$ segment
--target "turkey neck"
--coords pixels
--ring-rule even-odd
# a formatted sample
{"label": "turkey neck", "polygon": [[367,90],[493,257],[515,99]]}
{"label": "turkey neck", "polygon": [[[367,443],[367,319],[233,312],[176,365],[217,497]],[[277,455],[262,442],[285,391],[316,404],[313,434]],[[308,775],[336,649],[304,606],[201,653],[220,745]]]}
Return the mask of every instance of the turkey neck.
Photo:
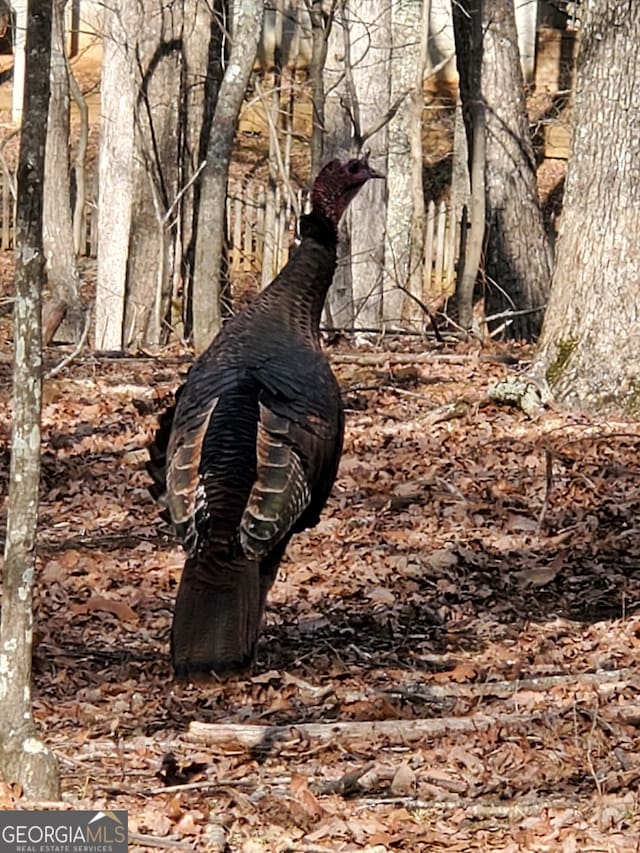
{"label": "turkey neck", "polygon": [[337,231],[334,225],[320,213],[313,211],[301,219],[302,240],[281,272],[256,301],[256,308],[259,313],[264,312],[265,321],[270,325],[272,320],[277,323],[277,331],[295,336],[300,336],[316,348],[320,348],[319,327],[321,316],[327,293],[332,282],[336,266]]}

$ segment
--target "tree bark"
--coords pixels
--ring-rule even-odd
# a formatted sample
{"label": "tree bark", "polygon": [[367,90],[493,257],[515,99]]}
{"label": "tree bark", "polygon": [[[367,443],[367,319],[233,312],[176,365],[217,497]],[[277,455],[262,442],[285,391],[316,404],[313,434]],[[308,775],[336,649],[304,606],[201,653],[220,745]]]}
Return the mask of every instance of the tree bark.
{"label": "tree bark", "polygon": [[193,327],[193,296],[192,291],[195,245],[201,183],[198,176],[206,160],[206,150],[211,131],[215,106],[224,71],[224,47],[226,40],[226,30],[221,24],[225,19],[226,0],[214,0],[213,4],[196,0],[185,10],[183,40],[184,47],[183,74],[181,83],[182,117],[180,159],[181,163],[181,199],[178,209],[180,224],[179,243],[182,265],[174,270],[171,323],[174,330],[184,338],[190,334]]}
{"label": "tree bark", "polygon": [[12,448],[9,485],[7,531],[4,559],[2,617],[0,625],[0,772],[5,782],[18,783],[28,798],[54,800],[60,797],[57,760],[39,739],[32,716],[31,681],[32,631],[32,601],[35,567],[40,461],[41,371],[41,300],[44,275],[44,259],[42,243],[42,201],[49,88],[52,0],[41,0],[29,6],[26,52],[26,81],[18,175],[15,284]]}
{"label": "tree bark", "polygon": [[200,353],[209,345],[221,327],[221,284],[226,273],[223,268],[226,209],[225,205],[229,164],[238,117],[255,58],[262,26],[264,7],[262,0],[240,0],[235,4],[230,55],[219,91],[206,153],[206,164],[202,172],[195,247],[193,290],[193,339],[196,352]]}
{"label": "tree bark", "polygon": [[43,239],[49,292],[54,301],[65,303],[65,318],[58,332],[58,339],[65,342],[77,342],[82,332],[83,324],[83,314],[80,299],[80,279],[76,262],[71,205],[71,191],[69,161],[70,131],[68,70],[65,54],[64,12],[67,0],[54,0],[53,9],[51,58],[51,94],[49,105],[45,166],[43,225]]}
{"label": "tree bark", "polygon": [[139,0],[134,4],[119,0],[121,7],[110,7],[106,13],[107,33],[103,71],[103,126],[101,136],[98,275],[96,318],[96,344],[107,349],[162,343],[172,329],[180,335],[190,323],[191,297],[189,282],[193,267],[194,226],[199,190],[196,180],[206,151],[200,136],[208,138],[218,91],[224,26],[220,13],[225,0],[216,0],[212,9],[204,0],[179,0],[171,5],[154,0]]}
{"label": "tree bark", "polygon": [[637,232],[640,215],[640,114],[638,107],[640,68],[636,47],[640,42],[640,18],[634,5],[625,0],[590,0],[585,5],[577,68],[577,80],[573,117],[574,126],[551,295],[534,368],[549,380],[555,398],[569,407],[640,415],[639,321],[640,263]]}
{"label": "tree bark", "polygon": [[134,38],[129,44],[133,47],[131,72],[135,82],[133,170],[124,341],[125,347],[160,344],[170,306],[174,264],[179,263],[176,253],[177,222],[171,211],[179,191],[180,175],[179,141],[181,117],[180,81],[182,70],[184,1],[168,5],[160,0],[145,0],[139,6]]}
{"label": "tree bark", "polygon": [[553,262],[551,246],[545,229],[537,192],[536,168],[524,95],[524,83],[519,53],[513,0],[483,0],[483,32],[482,92],[486,105],[485,116],[487,140],[486,151],[487,231],[485,266],[486,286],[486,312],[489,316],[514,311],[513,316],[489,322],[492,332],[504,326],[503,338],[535,340],[539,334],[549,293]]}
{"label": "tree bark", "polygon": [[[388,147],[388,126],[390,99],[389,67],[391,52],[391,7],[387,0],[341,0],[331,33],[327,63],[327,88],[332,90],[326,101],[325,159],[358,155],[364,149],[369,149],[373,166],[384,174],[386,170]],[[335,325],[346,328],[380,327],[383,319],[383,285],[385,230],[386,181],[371,181],[364,191],[354,199],[341,223],[337,273],[328,297],[328,307]]]}
{"label": "tree bark", "polygon": [[18,126],[22,121],[25,81],[25,37],[27,28],[28,12],[28,0],[13,3],[16,17],[13,33],[13,48],[14,56],[12,90],[12,122]]}
{"label": "tree bark", "polygon": [[324,74],[329,38],[333,22],[335,0],[327,8],[323,0],[306,0],[311,23],[312,35],[312,54],[309,70],[313,116],[312,121],[311,152],[311,176],[314,180],[324,164],[325,110],[325,95]]}
{"label": "tree bark", "polygon": [[[87,102],[74,76],[70,63],[67,57],[66,62],[70,93],[78,109],[80,122],[79,136],[74,165],[74,172],[76,192],[73,213],[73,242],[76,255],[80,254],[83,248],[82,243],[84,229],[83,226],[85,205],[87,197],[86,186],[86,158],[89,134],[89,110]],[[75,4],[79,0],[74,0]]]}
{"label": "tree bark", "polygon": [[400,327],[406,323],[418,328],[426,318],[420,306],[423,298],[423,268],[425,217],[423,185],[422,120],[424,105],[424,75],[426,67],[431,0],[413,0],[391,6],[393,48],[390,66],[390,97],[392,103],[402,101],[389,123],[389,151],[387,161],[387,188],[385,256],[383,285],[385,326]]}
{"label": "tree bark", "polygon": [[[464,330],[470,330],[473,322],[473,303],[475,287],[481,265],[486,221],[486,187],[485,176],[486,142],[485,105],[480,95],[481,88],[482,32],[479,0],[475,4],[469,3],[463,8],[462,4],[453,4],[453,19],[462,117],[467,140],[466,144],[468,179],[468,194],[467,219],[461,222],[461,239],[456,286],[456,305],[459,325]],[[452,174],[452,192],[461,182],[460,176]]]}
{"label": "tree bark", "polygon": [[101,125],[99,166],[98,245],[95,332],[95,345],[97,349],[120,350],[123,344],[123,330],[131,217],[131,199],[133,191],[134,88],[128,35],[134,30],[131,20],[135,20],[134,10],[129,0],[115,0],[105,8],[101,95]]}
{"label": "tree bark", "polygon": [[[498,316],[488,324],[494,334],[500,329],[504,338],[533,340],[538,336],[549,290],[552,267],[552,254],[537,196],[536,171],[524,97],[524,85],[518,50],[513,0],[461,0],[453,19],[456,26],[456,45],[468,45],[467,55],[459,55],[458,64],[469,146],[473,157],[481,134],[476,132],[478,122],[485,126],[485,167],[484,172],[486,212],[484,276],[486,284],[486,313]],[[476,193],[472,177],[472,194]]]}

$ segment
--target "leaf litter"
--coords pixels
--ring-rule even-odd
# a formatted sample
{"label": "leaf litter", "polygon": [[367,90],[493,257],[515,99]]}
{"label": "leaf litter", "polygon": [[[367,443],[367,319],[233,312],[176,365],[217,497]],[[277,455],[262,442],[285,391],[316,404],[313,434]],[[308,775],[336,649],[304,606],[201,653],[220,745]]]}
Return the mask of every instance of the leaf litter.
{"label": "leaf litter", "polygon": [[[640,646],[640,433],[639,424],[548,410],[534,418],[488,399],[491,384],[522,369],[486,360],[466,344],[433,351],[390,340],[385,351],[341,343],[330,350],[348,408],[345,449],[336,488],[319,526],[293,540],[271,595],[254,676],[210,685],[181,685],[172,679],[168,654],[171,611],[184,556],[147,492],[144,447],[189,362],[178,350],[136,358],[82,357],[45,385],[34,674],[35,716],[44,736],[60,756],[65,806],[128,809],[133,850],[307,851],[638,850],[639,717],[637,660]],[[0,487],[6,496],[9,453],[10,376],[8,363],[0,362]],[[21,807],[20,791],[2,785],[0,808]],[[196,737],[195,722],[212,724],[219,737]],[[257,746],[243,746],[242,734],[258,732]],[[508,350],[526,361],[529,351]]]}

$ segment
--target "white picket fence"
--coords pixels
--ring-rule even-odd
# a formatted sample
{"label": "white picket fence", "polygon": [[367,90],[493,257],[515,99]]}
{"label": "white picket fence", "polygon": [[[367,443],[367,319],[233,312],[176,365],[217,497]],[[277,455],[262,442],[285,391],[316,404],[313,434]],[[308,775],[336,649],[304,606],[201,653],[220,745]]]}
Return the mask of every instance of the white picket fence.
{"label": "white picket fence", "polygon": [[[298,190],[292,200],[290,193],[279,185],[268,191],[262,182],[244,184],[234,183],[229,184],[227,199],[227,223],[229,239],[229,260],[232,277],[242,273],[255,275],[264,284],[268,283],[286,262],[295,239],[298,218],[308,204],[308,194]],[[424,291],[427,302],[430,295],[450,292],[453,287],[458,249],[458,230],[454,213],[444,202],[429,202],[426,225]],[[14,244],[14,205],[6,173],[0,174],[0,249],[11,250]],[[97,253],[97,205],[91,200],[86,206],[83,222],[81,255],[95,257]]]}
{"label": "white picket fence", "polygon": [[[227,200],[227,220],[229,239],[229,260],[232,273],[254,273],[266,284],[286,262],[295,238],[299,212],[304,212],[308,197],[299,190],[292,203],[290,195],[278,186],[271,192],[266,192],[263,184],[257,187],[250,183],[245,185],[230,183]],[[424,289],[426,294],[449,292],[453,286],[458,249],[458,231],[455,213],[443,201],[437,204],[432,201],[428,203],[425,240],[425,270]]]}

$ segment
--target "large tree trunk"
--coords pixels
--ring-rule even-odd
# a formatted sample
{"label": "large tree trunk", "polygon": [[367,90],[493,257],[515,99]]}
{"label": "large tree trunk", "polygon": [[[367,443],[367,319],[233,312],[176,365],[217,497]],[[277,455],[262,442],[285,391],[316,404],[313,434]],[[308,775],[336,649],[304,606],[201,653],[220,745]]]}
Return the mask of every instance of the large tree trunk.
{"label": "large tree trunk", "polygon": [[41,300],[44,271],[42,240],[42,200],[49,87],[52,1],[30,3],[27,28],[25,97],[18,174],[15,283],[13,397],[12,447],[8,503],[7,531],[4,558],[2,616],[0,627],[0,773],[5,782],[18,784],[29,799],[56,800],[60,796],[57,760],[39,739],[32,716],[31,680],[32,630],[32,596],[34,583],[40,464],[41,364]]}
{"label": "large tree trunk", "polygon": [[219,91],[206,153],[206,164],[203,170],[200,190],[194,260],[193,297],[193,338],[196,351],[201,352],[208,346],[221,327],[222,318],[221,309],[222,283],[226,274],[224,267],[224,248],[226,209],[226,193],[229,165],[238,117],[257,51],[262,25],[264,6],[263,0],[237,0],[234,9],[230,55]]}
{"label": "large tree trunk", "polygon": [[224,69],[224,46],[226,31],[221,25],[226,0],[214,0],[213,5],[197,0],[185,8],[183,35],[183,73],[181,83],[182,118],[180,148],[181,176],[181,198],[178,208],[180,228],[177,248],[181,258],[181,267],[174,268],[174,276],[170,322],[173,330],[183,339],[190,333],[192,326],[192,284],[197,214],[200,189],[198,176],[206,158],[206,146],[210,135],[213,114]]}
{"label": "large tree trunk", "polygon": [[460,134],[459,118],[462,118],[466,140],[466,146],[454,135],[454,161],[452,169],[452,203],[454,203],[460,186],[463,182],[459,171],[463,147],[467,158],[467,206],[461,224],[461,234],[456,285],[456,305],[459,325],[464,330],[471,330],[473,321],[474,292],[482,260],[486,219],[486,176],[485,172],[486,140],[485,104],[479,94],[481,90],[482,34],[480,0],[475,0],[464,7],[455,2],[452,9],[459,83],[460,110],[457,109],[455,134]]}
{"label": "large tree trunk", "polygon": [[424,105],[423,79],[426,68],[430,5],[429,0],[414,0],[391,5],[393,47],[390,66],[390,102],[399,106],[389,123],[389,149],[387,161],[387,186],[385,264],[383,284],[385,325],[402,326],[405,320],[420,327],[426,318],[420,306],[423,298],[423,268],[425,217],[423,186],[422,121]]}
{"label": "large tree trunk", "polygon": [[[364,148],[370,151],[372,163],[380,172],[385,172],[388,149],[389,83],[391,8],[387,0],[341,0],[331,32],[326,69],[327,90],[332,89],[325,104],[325,159],[358,154]],[[342,221],[338,268],[327,302],[327,314],[337,326],[345,328],[380,328],[383,317],[383,287],[386,185],[384,181],[371,181],[367,188],[354,199]]]}
{"label": "large tree trunk", "polygon": [[640,110],[637,105],[640,88],[640,63],[636,55],[640,37],[640,17],[635,5],[626,0],[590,0],[586,3],[578,59],[577,83],[573,115],[574,127],[557,252],[558,258],[536,364],[549,381],[556,399],[575,408],[640,414],[640,327],[639,323],[640,259],[638,244],[638,223],[640,219]]}
{"label": "large tree trunk", "polygon": [[54,0],[53,11],[51,62],[51,96],[49,106],[45,169],[43,224],[43,239],[47,270],[47,277],[50,295],[65,306],[66,318],[58,333],[58,339],[64,341],[78,341],[82,332],[83,319],[80,301],[80,279],[76,262],[71,205],[71,193],[69,159],[69,83],[65,49],[64,13],[67,0]]}
{"label": "large tree trunk", "polygon": [[524,95],[524,83],[519,54],[513,0],[483,2],[483,31],[482,93],[485,99],[487,224],[485,268],[486,284],[486,312],[488,316],[514,312],[510,318],[500,317],[489,324],[492,331],[504,326],[504,338],[534,340],[539,334],[550,287],[553,260],[550,243],[546,234],[537,192],[536,168]]}
{"label": "large tree trunk", "polygon": [[125,346],[139,347],[145,344],[159,345],[170,305],[174,264],[179,262],[175,250],[177,227],[172,208],[179,192],[180,162],[178,155],[181,105],[179,94],[184,46],[182,40],[184,3],[167,4],[160,0],[147,0],[138,7],[132,74],[135,81],[133,178],[127,278],[124,341]]}
{"label": "large tree trunk", "polygon": [[131,31],[132,5],[128,0],[115,0],[105,10],[105,28],[102,69],[100,154],[99,163],[98,248],[95,327],[95,345],[98,349],[117,350],[122,348],[126,285],[131,219],[131,201],[133,186],[134,121],[134,84],[131,77],[132,69],[128,39]]}
{"label": "large tree trunk", "polygon": [[188,280],[194,249],[193,221],[198,204],[196,180],[205,152],[199,141],[201,133],[208,135],[216,99],[224,23],[218,14],[225,0],[216,0],[213,10],[204,0],[183,0],[167,5],[154,0],[141,0],[136,5],[119,0],[106,11],[105,57],[103,64],[98,273],[96,320],[96,340],[98,347],[117,348],[164,342],[171,328],[181,333],[190,296],[184,284]]}
{"label": "large tree trunk", "polygon": [[[460,0],[460,12],[454,16],[462,99],[465,111],[470,149],[478,151],[473,136],[478,120],[484,124],[486,217],[484,274],[486,285],[486,312],[496,318],[489,323],[493,332],[501,329],[505,338],[534,340],[539,332],[548,295],[552,268],[552,254],[537,196],[536,172],[524,95],[524,85],[519,55],[513,0]],[[477,42],[476,32],[481,32],[481,44]]]}

